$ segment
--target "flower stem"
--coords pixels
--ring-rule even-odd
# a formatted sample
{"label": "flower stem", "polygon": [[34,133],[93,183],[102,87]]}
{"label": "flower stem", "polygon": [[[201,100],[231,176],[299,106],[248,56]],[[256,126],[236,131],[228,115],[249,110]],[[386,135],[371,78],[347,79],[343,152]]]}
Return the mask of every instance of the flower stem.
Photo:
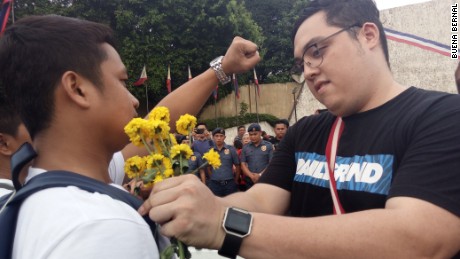
{"label": "flower stem", "polygon": [[180,170],[181,175],[182,175],[186,174],[183,172],[183,158],[180,154],[179,158]]}
{"label": "flower stem", "polygon": [[207,161],[205,162],[200,166],[191,172],[187,173],[190,174],[194,174],[198,172],[199,170],[209,165],[209,164]]}
{"label": "flower stem", "polygon": [[193,142],[192,135],[192,131],[193,129],[189,131],[189,143],[188,143],[190,147],[191,149],[192,147]]}
{"label": "flower stem", "polygon": [[145,140],[144,136],[141,134],[140,135],[141,139],[148,152],[151,154],[153,153],[148,144]]}
{"label": "flower stem", "polygon": [[178,243],[179,253],[179,258],[181,259],[185,259],[185,255],[184,248],[182,242],[178,240],[177,243]]}
{"label": "flower stem", "polygon": [[162,145],[166,153],[167,153],[167,157],[170,157],[170,153],[168,148],[161,137],[159,138]]}

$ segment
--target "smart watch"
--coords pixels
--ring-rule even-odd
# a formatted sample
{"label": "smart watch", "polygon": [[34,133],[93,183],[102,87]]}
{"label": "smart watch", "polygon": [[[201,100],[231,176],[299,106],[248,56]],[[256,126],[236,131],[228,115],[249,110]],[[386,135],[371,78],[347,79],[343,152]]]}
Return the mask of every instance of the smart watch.
{"label": "smart watch", "polygon": [[221,84],[226,84],[230,82],[231,81],[231,77],[226,75],[222,67],[222,59],[224,58],[223,56],[219,56],[210,62],[210,66],[215,72],[218,79]]}
{"label": "smart watch", "polygon": [[226,210],[222,226],[226,234],[226,235],[222,246],[218,252],[219,255],[224,256],[230,258],[236,258],[238,253],[244,237],[248,236],[251,232],[253,217],[248,211],[234,207],[230,207]]}

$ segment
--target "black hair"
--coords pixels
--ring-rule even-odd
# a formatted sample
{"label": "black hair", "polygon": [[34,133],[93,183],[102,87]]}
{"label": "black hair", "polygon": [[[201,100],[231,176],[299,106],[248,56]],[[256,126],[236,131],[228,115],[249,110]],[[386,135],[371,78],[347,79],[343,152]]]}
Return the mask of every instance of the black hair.
{"label": "black hair", "polygon": [[[374,23],[378,28],[380,35],[380,42],[388,65],[389,67],[389,57],[387,40],[385,34],[384,29],[379,17],[379,12],[374,1],[370,0],[311,0],[306,7],[295,24],[292,34],[292,42],[294,42],[294,38],[299,28],[303,22],[318,12],[325,11],[327,24],[343,28],[349,27],[355,24],[362,25],[367,22]],[[357,40],[356,33],[352,33],[352,30],[350,30],[351,35]]]}
{"label": "black hair", "polygon": [[241,149],[243,148],[243,144],[242,141],[241,141],[237,139],[235,140],[234,141],[233,146],[237,149]]}
{"label": "black hair", "polygon": [[244,125],[241,125],[237,127],[237,131],[238,130],[241,128],[247,129],[246,128]]}
{"label": "black hair", "polygon": [[281,119],[274,122],[275,126],[278,124],[284,124],[286,127],[287,128],[289,127],[289,123],[287,119]]}
{"label": "black hair", "polygon": [[0,84],[5,86],[7,97],[14,101],[14,106],[28,130],[32,138],[38,133],[49,126],[53,117],[55,107],[54,92],[63,74],[67,71],[73,71],[86,78],[102,91],[101,72],[100,64],[109,57],[103,47],[104,42],[115,48],[113,33],[111,29],[105,25],[73,18],[51,15],[46,16],[30,16],[22,19],[7,28],[0,40]]}
{"label": "black hair", "polygon": [[5,103],[1,103],[0,106],[0,133],[7,134],[11,136],[16,137],[17,136],[19,127],[22,122],[19,116],[16,111],[12,108],[12,106]]}
{"label": "black hair", "polygon": [[180,134],[176,134],[175,136],[176,140],[177,143],[179,144],[183,143],[181,142],[187,139],[187,137],[185,136]]}
{"label": "black hair", "polygon": [[22,122],[17,112],[16,112],[6,96],[5,97],[4,89],[3,85],[0,84],[0,133],[5,134],[7,134],[11,136],[16,137],[18,133],[19,127]]}
{"label": "black hair", "polygon": [[197,129],[199,127],[197,126],[203,125],[207,128],[205,129],[208,129],[207,124],[203,122],[198,122],[196,126]]}

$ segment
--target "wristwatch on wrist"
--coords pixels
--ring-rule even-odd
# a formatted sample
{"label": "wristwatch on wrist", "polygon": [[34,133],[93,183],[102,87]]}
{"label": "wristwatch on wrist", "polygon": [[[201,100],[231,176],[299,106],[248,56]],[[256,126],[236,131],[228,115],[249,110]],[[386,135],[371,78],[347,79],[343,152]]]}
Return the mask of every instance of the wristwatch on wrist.
{"label": "wristwatch on wrist", "polygon": [[217,77],[221,84],[226,84],[230,82],[231,81],[231,77],[226,75],[222,68],[222,62],[223,56],[221,56],[216,58],[210,62],[210,66],[215,72]]}
{"label": "wristwatch on wrist", "polygon": [[249,235],[251,232],[253,217],[248,211],[234,207],[230,207],[226,210],[223,222],[223,227],[226,234],[224,241],[222,246],[218,252],[219,255],[234,259],[238,254],[243,238]]}

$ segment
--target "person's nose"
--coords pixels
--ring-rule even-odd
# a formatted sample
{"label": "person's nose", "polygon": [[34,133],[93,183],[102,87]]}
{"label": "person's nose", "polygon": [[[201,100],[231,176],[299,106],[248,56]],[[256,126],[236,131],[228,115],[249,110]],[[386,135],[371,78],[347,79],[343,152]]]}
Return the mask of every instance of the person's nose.
{"label": "person's nose", "polygon": [[130,96],[132,100],[133,106],[136,108],[134,109],[138,109],[140,104],[139,103],[138,99],[133,95],[130,93]]}
{"label": "person's nose", "polygon": [[314,68],[308,66],[304,66],[304,77],[306,81],[310,81],[310,82],[314,81],[314,79],[320,72],[319,68],[318,67]]}

